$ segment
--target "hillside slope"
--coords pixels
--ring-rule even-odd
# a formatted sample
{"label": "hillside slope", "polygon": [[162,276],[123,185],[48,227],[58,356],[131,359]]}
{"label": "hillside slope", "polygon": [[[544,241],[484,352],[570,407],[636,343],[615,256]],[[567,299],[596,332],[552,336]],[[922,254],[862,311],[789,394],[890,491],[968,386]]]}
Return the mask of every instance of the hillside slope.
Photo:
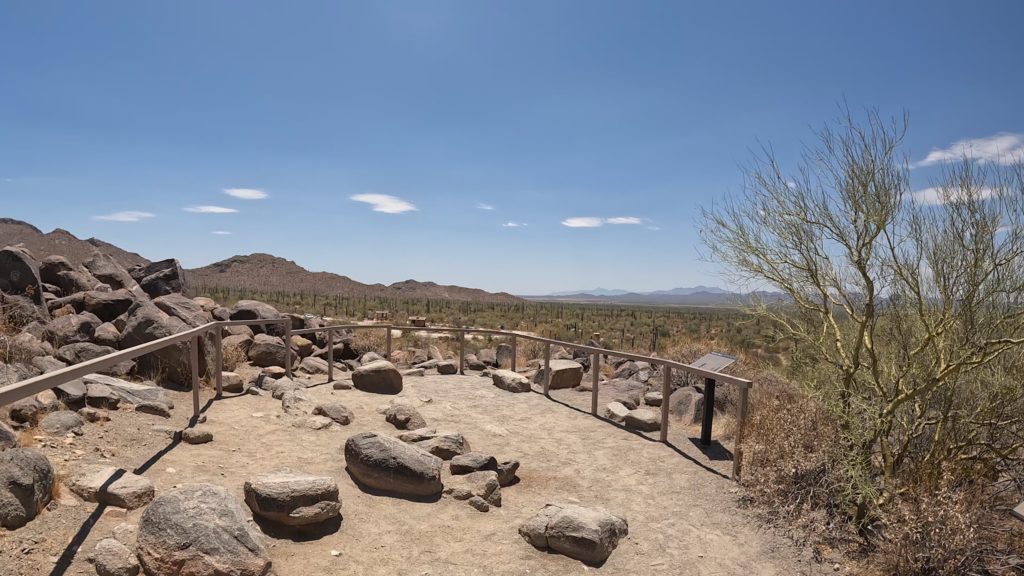
{"label": "hillside slope", "polygon": [[149,264],[149,260],[136,253],[129,252],[95,238],[82,240],[65,230],[58,228],[46,234],[29,223],[9,218],[0,218],[0,247],[22,244],[40,260],[51,255],[65,256],[76,267],[86,260],[90,260],[97,251],[107,254],[125,268],[138,264]]}
{"label": "hillside slope", "polygon": [[348,277],[326,272],[311,272],[291,261],[268,254],[259,253],[246,256],[238,255],[204,267],[185,271],[187,283],[196,289],[226,288],[236,290],[256,290],[266,292],[283,292],[315,294],[323,296],[365,297],[412,299],[449,299],[488,302],[515,302],[521,300],[507,293],[490,293],[482,290],[455,286],[442,286],[432,282],[422,282],[408,280],[387,286],[380,284],[367,285],[353,280]]}

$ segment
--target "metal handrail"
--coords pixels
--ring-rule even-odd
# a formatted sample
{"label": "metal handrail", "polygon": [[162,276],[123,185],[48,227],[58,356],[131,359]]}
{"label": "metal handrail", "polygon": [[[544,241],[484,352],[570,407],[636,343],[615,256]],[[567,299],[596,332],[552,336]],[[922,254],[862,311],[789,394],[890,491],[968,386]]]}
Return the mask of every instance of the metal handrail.
{"label": "metal handrail", "polygon": [[[517,339],[522,338],[545,344],[543,393],[549,395],[551,375],[551,345],[589,352],[592,356],[592,391],[591,414],[597,416],[600,359],[602,355],[650,363],[663,367],[660,441],[667,442],[672,369],[681,370],[706,379],[708,394],[702,432],[702,444],[709,445],[713,413],[713,392],[716,381],[736,386],[740,392],[734,453],[733,479],[739,479],[742,459],[741,443],[752,381],[661,358],[645,356],[502,330],[446,327],[413,327],[371,324],[339,325],[293,330],[291,316],[272,319],[214,321],[189,330],[26,380],[0,389],[0,407],[92,373],[187,340],[191,340],[190,351],[194,421],[199,418],[199,339],[210,331],[214,333],[216,354],[214,370],[216,397],[222,396],[223,355],[222,350],[222,326],[284,324],[285,370],[288,377],[292,377],[292,336],[343,330],[386,329],[386,359],[392,357],[392,330],[456,333],[460,335],[459,373],[464,375],[465,357],[465,334],[486,334],[512,338],[512,371],[516,369]],[[334,356],[333,351],[334,337],[327,337],[328,381],[333,380]]]}

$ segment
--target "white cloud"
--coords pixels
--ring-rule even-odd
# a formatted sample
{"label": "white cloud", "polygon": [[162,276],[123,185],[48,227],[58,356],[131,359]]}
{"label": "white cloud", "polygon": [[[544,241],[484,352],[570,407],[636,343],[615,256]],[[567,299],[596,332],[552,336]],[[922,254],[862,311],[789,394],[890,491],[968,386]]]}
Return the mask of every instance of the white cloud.
{"label": "white cloud", "polygon": [[642,224],[642,219],[634,217],[615,217],[606,219],[594,217],[576,217],[567,219],[561,223],[569,227],[599,227],[605,224]]}
{"label": "white cloud", "polygon": [[483,210],[493,210],[494,208],[493,206],[481,203],[477,205],[477,208]]}
{"label": "white cloud", "polygon": [[198,213],[238,213],[237,209],[215,206],[191,206],[189,207],[183,208],[184,211]]}
{"label": "white cloud", "polygon": [[1002,133],[979,139],[965,139],[957,142],[945,149],[934,149],[921,161],[914,166],[927,166],[947,162],[961,160],[964,156],[980,162],[998,162],[1002,164],[1010,164],[1024,158],[1024,134]]}
{"label": "white cloud", "polygon": [[219,235],[230,235],[231,233],[232,232],[224,231],[213,231],[212,234]]}
{"label": "white cloud", "polygon": [[224,189],[224,193],[237,198],[247,200],[258,200],[267,198],[269,194],[263,191],[254,189],[234,188],[230,189]]}
{"label": "white cloud", "polygon": [[154,217],[154,214],[145,212],[135,211],[124,211],[106,215],[97,215],[92,218],[96,220],[103,220],[125,222],[135,222],[145,218]]}
{"label": "white cloud", "polygon": [[[912,192],[911,195],[917,203],[927,205],[934,205],[943,204],[944,202],[939,188],[927,188],[921,190]],[[993,193],[992,188],[983,188],[979,194],[981,198],[989,198]]]}
{"label": "white cloud", "polygon": [[522,224],[514,222],[509,222],[502,225],[504,227],[514,227],[525,226],[525,224]]}
{"label": "white cloud", "polygon": [[648,226],[647,229],[649,230],[656,231],[660,230],[660,228],[656,226]]}
{"label": "white cloud", "polygon": [[373,206],[372,210],[393,214],[397,214],[409,211],[414,211],[418,209],[412,204],[393,196],[378,194],[358,194],[351,196],[351,200],[367,203]]}
{"label": "white cloud", "polygon": [[569,218],[562,222],[563,225],[570,227],[599,227],[604,223],[603,219],[594,217],[576,217],[574,218]]}

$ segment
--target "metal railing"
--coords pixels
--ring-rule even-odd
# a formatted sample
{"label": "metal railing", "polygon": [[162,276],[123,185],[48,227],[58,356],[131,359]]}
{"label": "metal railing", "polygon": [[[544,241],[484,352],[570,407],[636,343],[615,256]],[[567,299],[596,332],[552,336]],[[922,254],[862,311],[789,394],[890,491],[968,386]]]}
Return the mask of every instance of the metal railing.
{"label": "metal railing", "polygon": [[660,442],[668,442],[672,370],[679,370],[705,379],[705,398],[701,438],[702,445],[710,446],[714,412],[714,391],[717,382],[738,387],[740,396],[737,412],[737,426],[733,459],[733,479],[739,479],[742,465],[741,445],[752,381],[657,357],[651,357],[560,341],[527,334],[491,329],[437,327],[415,327],[384,325],[338,325],[293,330],[291,316],[278,319],[216,321],[167,337],[32,378],[0,389],[0,407],[29,396],[169,346],[190,340],[190,364],[192,375],[193,422],[200,416],[199,344],[202,337],[213,331],[215,352],[214,378],[216,397],[222,396],[223,353],[222,348],[222,327],[284,324],[285,366],[286,376],[292,377],[292,336],[327,332],[327,351],[328,381],[334,380],[334,339],[331,332],[367,329],[386,329],[386,349],[384,358],[392,358],[392,331],[441,332],[459,335],[459,373],[464,375],[466,334],[494,335],[511,339],[511,370],[517,369],[517,342],[519,338],[543,343],[545,347],[543,393],[549,395],[551,380],[551,350],[553,345],[590,353],[592,381],[591,415],[598,416],[601,355],[649,363],[662,368],[662,393]]}

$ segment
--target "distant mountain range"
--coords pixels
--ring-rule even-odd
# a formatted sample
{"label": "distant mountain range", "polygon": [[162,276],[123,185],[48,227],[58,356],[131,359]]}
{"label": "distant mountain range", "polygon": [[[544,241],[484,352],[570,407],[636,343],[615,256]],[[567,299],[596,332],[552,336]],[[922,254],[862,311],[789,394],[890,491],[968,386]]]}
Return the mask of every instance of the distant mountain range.
{"label": "distant mountain range", "polygon": [[675,288],[668,290],[662,290],[650,292],[632,292],[627,290],[598,288],[591,290],[580,290],[556,292],[545,295],[547,296],[558,297],[582,295],[599,296],[621,296],[630,294],[648,296],[685,296],[702,292],[706,292],[710,294],[726,294],[729,292],[717,287],[708,287],[700,285],[692,288]]}
{"label": "distant mountain range", "polygon": [[[209,288],[245,289],[257,292],[303,292],[322,296],[369,297],[408,299],[443,299],[509,303],[522,301],[507,293],[490,293],[483,290],[408,280],[386,286],[382,284],[367,285],[337,274],[326,272],[311,272],[291,261],[273,255],[257,253],[249,255],[239,255],[199,268],[185,270],[186,285],[190,285],[192,289]],[[93,257],[96,252],[107,254],[124,267],[151,263],[146,258],[95,238],[82,240],[62,228],[45,233],[29,223],[8,218],[0,218],[0,248],[21,244],[39,260],[52,255],[64,256],[76,267]]]}

